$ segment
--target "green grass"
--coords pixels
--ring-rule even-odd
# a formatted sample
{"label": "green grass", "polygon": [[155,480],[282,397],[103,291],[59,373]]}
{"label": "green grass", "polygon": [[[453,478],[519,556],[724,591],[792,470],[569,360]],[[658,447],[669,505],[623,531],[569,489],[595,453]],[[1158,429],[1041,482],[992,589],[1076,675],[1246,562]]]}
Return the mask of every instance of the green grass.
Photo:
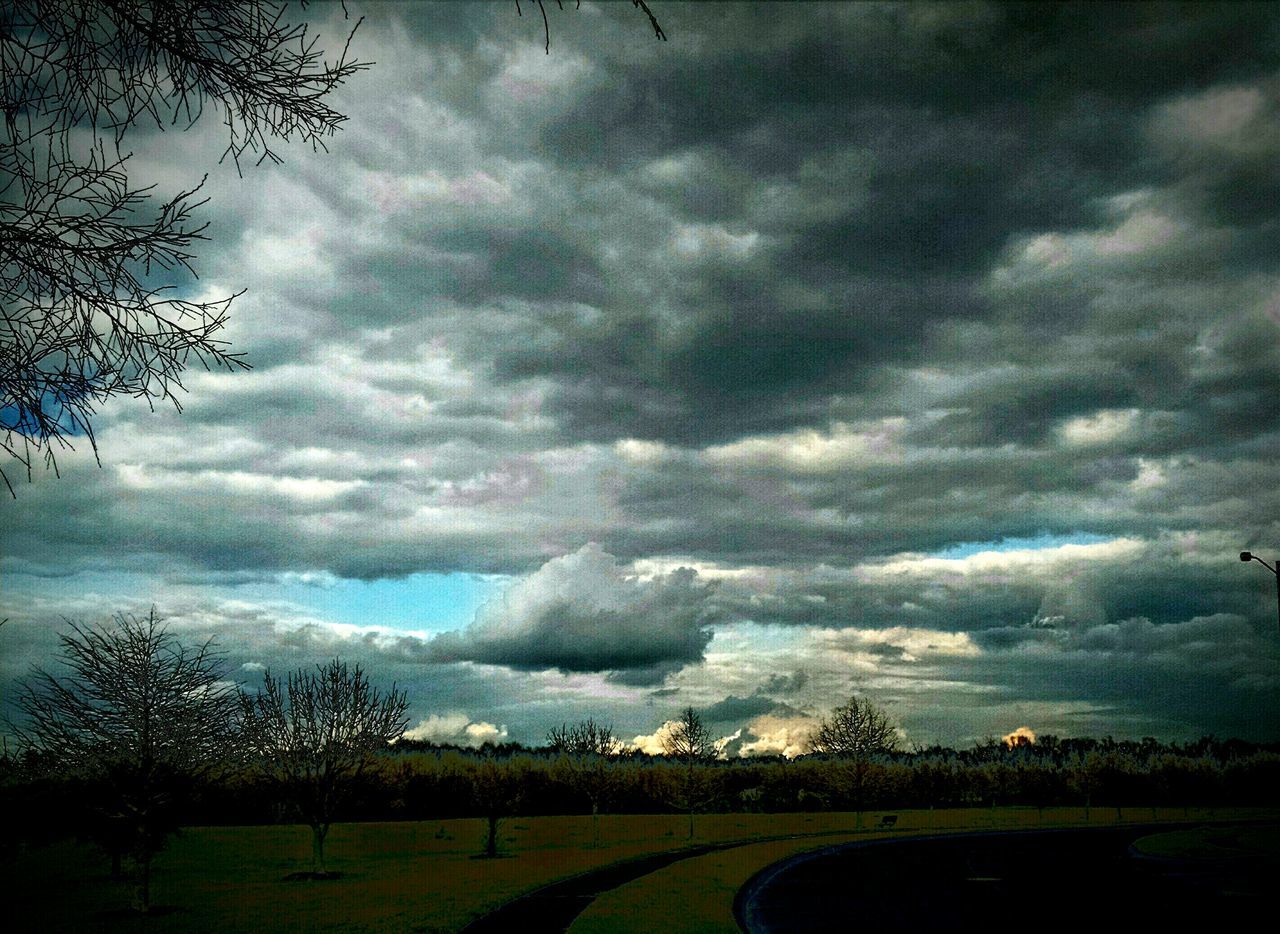
{"label": "green grass", "polygon": [[1208,827],[1150,835],[1135,841],[1134,847],[1144,855],[1174,859],[1219,859],[1249,856],[1280,857],[1280,826],[1242,828],[1216,828]]}
{"label": "green grass", "polygon": [[[590,817],[515,818],[502,825],[502,859],[473,860],[483,843],[484,823],[474,820],[335,825],[326,848],[330,869],[344,874],[339,880],[286,882],[284,876],[310,867],[310,833],[300,826],[192,828],[182,833],[156,861],[152,901],[162,911],[144,918],[129,915],[130,886],[108,879],[106,859],[93,848],[67,843],[26,851],[0,868],[6,887],[6,927],[10,930],[98,932],[228,932],[451,931],[521,893],[566,876],[634,856],[686,847],[687,821],[681,815],[601,817],[601,847],[592,848]],[[699,815],[694,843],[751,840],[791,834],[808,834],[808,839],[751,846],[684,861],[606,895],[580,921],[583,930],[625,930],[618,917],[654,929],[655,913],[671,905],[673,931],[706,922],[706,930],[722,930],[737,887],[759,868],[799,847],[824,845],[858,832],[859,820],[854,814]],[[1083,812],[1027,809],[900,812],[899,830],[940,830],[1082,822]],[[1115,808],[1094,809],[1093,822],[1114,822]],[[1148,820],[1152,812],[1146,808],[1125,813],[1125,819]],[[861,823],[869,829],[880,817],[867,813]],[[1182,819],[1182,809],[1160,816]],[[1204,819],[1208,812],[1192,811],[1193,819]]]}

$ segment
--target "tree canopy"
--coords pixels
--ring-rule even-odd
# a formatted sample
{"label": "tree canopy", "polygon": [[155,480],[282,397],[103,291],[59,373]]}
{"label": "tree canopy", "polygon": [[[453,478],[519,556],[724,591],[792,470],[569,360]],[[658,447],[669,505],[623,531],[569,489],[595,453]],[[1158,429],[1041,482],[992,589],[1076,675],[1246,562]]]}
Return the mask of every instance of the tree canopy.
{"label": "tree canopy", "polygon": [[833,709],[830,715],[820,721],[810,739],[810,751],[846,758],[862,758],[896,749],[898,744],[897,730],[886,712],[868,699],[854,695],[844,704]]}
{"label": "tree canopy", "polygon": [[90,829],[117,858],[121,850],[133,857],[140,870],[135,904],[144,911],[150,903],[150,861],[176,826],[172,814],[182,787],[227,763],[236,745],[236,688],[224,679],[222,658],[209,640],[194,648],[180,644],[153,610],[146,618],[117,614],[111,624],[88,626],[69,621],[70,632],[60,636],[62,673],[37,668],[21,688],[16,702],[26,720],[15,728],[22,746],[50,769],[82,779],[91,791],[93,825]]}
{"label": "tree canopy", "polygon": [[244,746],[266,772],[276,779],[313,831],[313,872],[325,876],[324,841],[343,796],[373,762],[373,756],[401,737],[406,727],[407,695],[393,687],[385,693],[372,685],[358,664],[353,668],[336,658],[313,671],[301,670],[289,674],[285,683],[265,672],[263,688],[256,694],[241,694]]}

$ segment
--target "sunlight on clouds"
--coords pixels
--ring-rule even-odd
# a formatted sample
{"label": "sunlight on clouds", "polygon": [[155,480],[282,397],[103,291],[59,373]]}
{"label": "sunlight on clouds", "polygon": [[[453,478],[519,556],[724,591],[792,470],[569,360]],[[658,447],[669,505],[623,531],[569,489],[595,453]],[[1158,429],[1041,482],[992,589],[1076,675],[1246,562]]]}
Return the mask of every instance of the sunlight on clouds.
{"label": "sunlight on clouds", "polygon": [[770,715],[763,715],[752,720],[747,727],[748,738],[739,745],[738,756],[743,757],[780,755],[790,759],[805,753],[808,749],[809,739],[817,724],[817,719],[809,717],[785,717]]}
{"label": "sunlight on clouds", "polygon": [[628,743],[628,747],[650,755],[661,755],[665,753],[664,741],[669,738],[673,729],[677,724],[677,720],[667,720],[660,727],[651,734],[637,735]]}
{"label": "sunlight on clouds", "polygon": [[297,232],[286,235],[263,234],[255,235],[252,231],[245,233],[246,243],[244,253],[247,260],[254,267],[271,271],[278,275],[280,270],[289,270],[294,276],[304,276],[313,280],[332,278],[333,267],[324,248],[325,228],[313,224]]}
{"label": "sunlight on clouds", "polygon": [[1136,408],[1123,410],[1100,410],[1090,415],[1071,418],[1058,427],[1058,432],[1063,441],[1069,445],[1082,447],[1107,443],[1119,439],[1132,431],[1138,419],[1140,412]]}
{"label": "sunlight on clouds", "polygon": [[473,721],[466,713],[456,712],[443,714],[433,714],[421,720],[403,734],[406,739],[476,748],[488,743],[494,745],[507,741],[509,737],[506,725],[499,726],[486,721]]}
{"label": "sunlight on clouds", "polygon": [[736,744],[741,737],[744,729],[740,728],[732,734],[719,738],[712,743],[717,758],[723,760],[728,758],[728,750],[731,744]]}
{"label": "sunlight on clouds", "polygon": [[1242,158],[1273,154],[1280,149],[1280,122],[1276,116],[1274,87],[1267,92],[1255,86],[1242,85],[1212,88],[1174,100],[1157,108],[1150,124],[1151,132],[1157,143],[1170,152],[1180,154],[1199,151],[1206,157],[1223,156]]}
{"label": "sunlight on clouds", "polygon": [[704,258],[717,257],[735,260],[746,260],[754,253],[762,238],[758,232],[752,230],[742,234],[734,234],[718,224],[690,224],[678,226],[672,240],[672,250],[685,258]]}
{"label": "sunlight on clouds", "polygon": [[762,465],[783,467],[797,471],[819,473],[841,470],[871,460],[882,462],[899,460],[903,454],[899,440],[906,427],[906,419],[892,416],[859,430],[846,423],[835,423],[828,432],[808,429],[772,436],[758,436],[704,449],[703,456],[714,464],[753,466]]}
{"label": "sunlight on clouds", "polygon": [[982,652],[967,632],[950,632],[897,626],[881,629],[865,629],[853,628],[817,630],[813,637],[816,644],[827,649],[861,656],[870,651],[873,656],[884,657],[881,648],[886,647],[896,650],[895,657],[904,662],[915,662],[925,658],[978,656]]}
{"label": "sunlight on clouds", "polygon": [[1129,484],[1129,488],[1135,492],[1142,492],[1158,488],[1165,485],[1168,479],[1163,467],[1159,462],[1145,458],[1138,458],[1138,474]]}
{"label": "sunlight on clouds", "polygon": [[644,174],[655,181],[667,184],[681,184],[707,169],[706,160],[701,154],[693,151],[687,151],[666,156],[648,163],[643,170]]}
{"label": "sunlight on clouds", "polygon": [[667,445],[660,441],[643,440],[634,438],[625,438],[614,442],[614,449],[625,460],[632,463],[648,465],[659,464],[670,456],[671,450]]}
{"label": "sunlight on clouds", "polygon": [[1079,561],[1086,562],[1120,561],[1136,559],[1143,551],[1147,543],[1135,538],[1116,538],[1108,541],[1085,544],[1070,543],[1046,548],[980,552],[961,558],[943,558],[914,555],[899,556],[882,562],[861,564],[855,570],[856,576],[864,580],[872,581],[898,575],[927,577],[934,576],[963,576],[998,573],[1027,572]]}
{"label": "sunlight on clouds", "polygon": [[773,569],[761,567],[730,567],[707,561],[699,561],[688,557],[670,556],[655,556],[650,558],[638,559],[631,563],[631,570],[638,578],[646,580],[671,574],[681,568],[690,568],[700,577],[709,580],[742,579],[750,579],[773,573]]}
{"label": "sunlight on clouds", "polygon": [[140,464],[120,464],[114,469],[121,485],[127,489],[152,491],[161,490],[188,490],[205,492],[212,488],[230,495],[268,495],[305,502],[316,502],[333,499],[364,485],[363,480],[343,481],[322,479],[314,477],[295,477],[234,471],[206,470],[187,472]]}
{"label": "sunlight on clouds", "polygon": [[1001,740],[1004,745],[1011,748],[1017,745],[1025,744],[1034,744],[1038,738],[1036,734],[1029,726],[1021,726],[1002,737]]}
{"label": "sunlight on clouds", "polygon": [[1051,231],[1012,240],[1008,248],[1006,264],[993,267],[990,282],[999,287],[1015,287],[1046,279],[1056,281],[1064,275],[1074,275],[1089,264],[1112,263],[1160,255],[1181,245],[1191,245],[1194,238],[1215,237],[1212,229],[1198,229],[1174,211],[1152,205],[1153,193],[1145,190],[1111,198],[1108,205],[1121,216],[1113,226],[1091,230]]}
{"label": "sunlight on clouds", "polygon": [[596,69],[593,63],[570,49],[560,48],[555,55],[548,56],[539,36],[539,42],[522,42],[507,51],[505,65],[486,91],[490,106],[503,111],[517,111],[523,106],[552,94],[564,95],[567,87],[583,79]]}

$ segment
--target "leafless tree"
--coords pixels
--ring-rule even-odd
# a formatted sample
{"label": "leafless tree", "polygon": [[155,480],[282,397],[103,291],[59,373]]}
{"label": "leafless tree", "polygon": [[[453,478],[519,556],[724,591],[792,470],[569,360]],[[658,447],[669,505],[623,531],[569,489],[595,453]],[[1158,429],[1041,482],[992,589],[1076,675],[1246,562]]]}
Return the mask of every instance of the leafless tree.
{"label": "leafless tree", "polygon": [[285,683],[265,672],[263,688],[255,695],[240,693],[245,747],[273,778],[312,830],[313,876],[327,878],[323,846],[337,811],[349,789],[364,775],[377,753],[402,736],[406,727],[407,696],[393,686],[386,694],[372,686],[358,664],[353,669],[337,658],[311,672],[304,669],[289,674]]}
{"label": "leafless tree", "polygon": [[680,792],[675,803],[688,812],[688,835],[691,840],[694,832],[694,813],[708,796],[697,767],[711,761],[717,753],[710,733],[693,707],[689,705],[670,726],[661,741],[665,755],[684,764]]}
{"label": "leafless tree", "polygon": [[169,633],[153,610],[146,618],[117,614],[111,625],[87,626],[68,621],[72,631],[60,636],[60,660],[67,671],[57,674],[38,668],[19,689],[17,703],[26,719],[14,729],[24,747],[69,776],[86,779],[93,789],[106,846],[119,845],[134,859],[138,872],[135,907],[145,911],[150,907],[151,861],[175,827],[175,807],[188,784],[226,763],[234,746],[236,702],[235,686],[224,680],[223,659],[210,640],[195,648],[182,645]]}
{"label": "leafless tree", "polygon": [[527,763],[517,759],[498,761],[493,750],[489,749],[471,773],[471,788],[473,799],[486,821],[487,830],[484,848],[481,855],[486,858],[496,858],[498,854],[498,830],[503,820],[515,812],[522,799],[528,778]]}
{"label": "leafless tree", "polygon": [[[192,248],[206,227],[192,218],[203,181],[157,205],[152,203],[153,186],[139,187],[127,177],[125,135],[139,125],[191,127],[208,109],[218,112],[229,137],[223,158],[281,161],[271,142],[298,139],[320,149],[346,118],[325,102],[331,91],[367,65],[348,56],[351,33],[337,60],[327,61],[307,25],[287,22],[285,3],[262,0],[5,0],[0,6],[0,250],[0,452],[17,461],[29,476],[36,460],[57,472],[56,453],[83,435],[97,453],[91,420],[99,404],[116,395],[174,403],[188,362],[236,370],[247,365],[218,338],[234,295],[202,301],[177,297],[175,279],[192,272]],[[0,466],[0,477],[13,495],[12,484]]]}
{"label": "leafless tree", "polygon": [[715,751],[711,735],[703,723],[699,714],[690,706],[682,710],[677,720],[673,722],[662,739],[662,744],[665,755],[691,766],[695,764],[709,760],[714,757]]}
{"label": "leafless tree", "polygon": [[563,724],[558,728],[552,728],[547,734],[547,742],[552,751],[569,756],[591,756],[612,757],[621,752],[622,743],[615,735],[611,725],[597,724],[593,719],[589,718],[573,725]]}
{"label": "leafless tree", "polygon": [[811,736],[808,744],[809,751],[843,758],[864,759],[872,755],[896,750],[898,743],[897,730],[885,711],[869,700],[853,695],[846,704],[834,708],[829,717],[822,719]]}
{"label": "leafless tree", "polygon": [[853,695],[846,704],[834,708],[829,717],[822,719],[809,739],[809,751],[834,757],[844,761],[834,766],[833,774],[843,786],[843,793],[852,799],[860,827],[869,776],[873,768],[872,758],[898,749],[898,732],[887,713],[867,698]]}
{"label": "leafless tree", "polygon": [[587,797],[592,807],[592,834],[593,846],[600,845],[599,813],[613,791],[614,779],[613,762],[624,748],[610,725],[597,724],[592,718],[573,725],[564,724],[549,731],[547,737],[549,747],[562,756],[558,766],[567,774],[570,784]]}

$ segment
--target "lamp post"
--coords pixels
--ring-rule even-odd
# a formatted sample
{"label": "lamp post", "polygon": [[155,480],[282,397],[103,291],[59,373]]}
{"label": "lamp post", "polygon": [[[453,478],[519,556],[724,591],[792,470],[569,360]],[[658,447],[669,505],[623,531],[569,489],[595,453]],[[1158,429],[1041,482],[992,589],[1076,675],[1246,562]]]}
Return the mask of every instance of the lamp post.
{"label": "lamp post", "polygon": [[1280,614],[1280,572],[1275,565],[1269,564],[1257,556],[1247,551],[1242,551],[1239,556],[1242,562],[1256,561],[1266,568],[1276,577],[1277,583],[1277,602],[1278,614]]}

